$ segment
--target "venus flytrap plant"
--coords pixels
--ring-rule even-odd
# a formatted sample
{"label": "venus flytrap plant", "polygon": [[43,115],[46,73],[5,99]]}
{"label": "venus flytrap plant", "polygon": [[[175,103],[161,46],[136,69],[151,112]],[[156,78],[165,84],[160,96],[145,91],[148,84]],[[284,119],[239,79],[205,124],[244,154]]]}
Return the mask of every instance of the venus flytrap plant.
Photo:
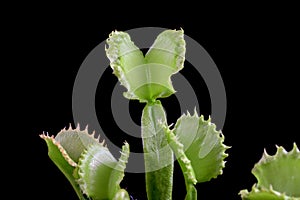
{"label": "venus flytrap plant", "polygon": [[97,200],[100,199],[129,200],[128,194],[125,190],[120,188],[119,184],[123,178],[125,166],[127,162],[129,154],[129,146],[127,142],[123,145],[120,159],[117,161],[109,151],[102,140],[100,144],[99,138],[95,138],[95,133],[89,134],[87,128],[84,130],[80,130],[79,125],[75,130],[70,127],[68,130],[64,129],[58,133],[56,137],[52,136],[51,137],[47,134],[41,134],[40,137],[46,141],[48,148],[48,154],[51,159],[67,178],[73,187],[79,199],[83,200],[88,199],[93,199]]}
{"label": "venus flytrap plant", "polygon": [[106,51],[115,75],[119,78],[120,83],[126,87],[128,91],[123,95],[129,99],[137,99],[141,102],[147,102],[143,110],[141,122],[145,164],[146,172],[146,186],[148,199],[162,199],[167,200],[172,198],[173,172],[173,158],[175,153],[182,170],[185,178],[187,194],[185,199],[197,199],[197,192],[194,186],[196,183],[208,181],[222,173],[222,169],[225,165],[224,159],[228,156],[224,153],[228,147],[223,144],[224,137],[209,120],[205,121],[202,115],[200,118],[195,111],[195,116],[184,115],[178,120],[173,130],[169,130],[166,120],[166,115],[162,105],[157,98],[165,98],[175,93],[175,91],[170,80],[171,76],[183,68],[185,57],[185,44],[183,30],[166,30],[159,35],[144,57],[142,53],[134,44],[127,33],[114,31],[107,40],[108,46]]}
{"label": "venus flytrap plant", "polygon": [[[141,131],[144,154],[147,196],[149,200],[172,200],[174,158],[176,158],[182,170],[185,182],[186,190],[185,200],[197,200],[196,184],[208,181],[222,174],[222,170],[225,166],[224,159],[229,155],[224,152],[230,147],[223,144],[224,137],[221,131],[216,129],[216,125],[212,123],[210,118],[206,120],[194,110],[193,116],[188,112],[182,115],[173,126],[167,124],[166,114],[159,98],[166,98],[175,93],[170,77],[183,68],[185,59],[185,43],[183,30],[167,30],[158,35],[158,36],[144,57],[142,52],[131,40],[130,36],[124,32],[114,31],[109,36],[105,50],[114,74],[118,77],[119,81],[128,90],[123,94],[126,98],[146,103],[141,116]],[[49,156],[70,182],[80,199],[90,199],[129,200],[129,196],[126,190],[120,188],[120,184],[123,178],[129,154],[129,143],[124,143],[119,160],[115,159],[103,142],[99,143],[99,138],[95,139],[94,134],[89,134],[87,128],[81,131],[79,127],[73,130],[70,126],[68,130],[64,129],[55,137],[42,133],[41,137],[47,142]],[[240,193],[243,199],[265,200],[270,199],[299,199],[300,177],[300,154],[295,144],[293,150],[287,154],[281,146],[275,156],[270,156],[265,153],[260,162],[254,166],[253,172],[258,180],[258,184],[254,185],[251,193],[244,189]],[[277,175],[286,177],[283,181],[289,181],[289,184],[282,184],[282,179],[277,179]]]}
{"label": "venus flytrap plant", "polygon": [[300,200],[300,153],[298,148],[294,142],[293,148],[289,153],[282,147],[277,147],[277,151],[275,155],[270,157],[265,150],[262,157],[252,170],[252,172],[258,180],[258,183],[254,184],[250,193],[248,190],[241,190],[240,194],[243,200]]}

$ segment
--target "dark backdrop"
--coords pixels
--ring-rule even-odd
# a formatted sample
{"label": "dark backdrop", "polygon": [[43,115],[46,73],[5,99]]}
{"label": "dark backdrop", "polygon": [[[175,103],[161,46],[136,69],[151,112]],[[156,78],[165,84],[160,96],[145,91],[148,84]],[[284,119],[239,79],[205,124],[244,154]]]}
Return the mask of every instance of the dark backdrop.
{"label": "dark backdrop", "polygon": [[[17,87],[13,86],[8,96],[16,95],[12,107],[16,109],[16,115],[11,118],[14,140],[20,142],[10,157],[13,164],[9,168],[13,170],[13,176],[6,184],[8,188],[19,188],[18,192],[14,192],[10,196],[37,199],[76,199],[76,196],[68,182],[47,156],[47,146],[38,136],[44,131],[55,134],[71,123],[74,127],[72,115],[72,89],[77,72],[82,62],[91,50],[108,37],[112,30],[124,30],[148,26],[174,29],[183,28],[185,33],[202,45],[216,63],[224,82],[227,96],[227,114],[223,131],[226,144],[233,147],[227,151],[229,155],[223,175],[209,182],[197,185],[199,199],[239,199],[238,192],[242,189],[250,189],[256,180],[251,173],[252,167],[260,158],[265,147],[271,154],[275,152],[275,145],[282,145],[290,150],[294,141],[300,143],[298,130],[299,90],[299,81],[297,69],[299,65],[299,42],[296,15],[291,7],[282,7],[278,4],[276,8],[254,6],[248,9],[244,7],[220,12],[211,7],[196,8],[192,6],[173,9],[151,9],[146,12],[138,11],[133,12],[126,9],[119,11],[114,10],[113,4],[91,11],[87,7],[76,10],[67,7],[62,9],[58,6],[43,6],[38,9],[24,9],[10,24],[8,29],[13,30],[9,52],[14,56],[9,60],[13,70],[11,78],[17,81]],[[102,116],[111,115],[99,94],[109,90],[117,80],[108,69],[107,76],[107,86],[98,86],[96,97],[96,108],[99,119],[114,130],[114,123],[109,119]],[[144,174],[126,174],[123,185],[136,199],[145,199]],[[194,77],[191,72],[190,79],[194,82],[200,81],[197,92],[203,93],[201,108],[205,117],[210,114],[210,101],[207,89],[201,77]],[[183,199],[185,194],[183,178],[177,164],[175,165],[174,199]],[[133,101],[130,108],[131,115],[137,122],[141,113],[141,107]],[[179,115],[176,109],[167,109],[170,117]],[[169,108],[177,104],[173,97],[167,104]],[[140,144],[131,143],[137,148]],[[190,70],[184,70],[188,74]]]}

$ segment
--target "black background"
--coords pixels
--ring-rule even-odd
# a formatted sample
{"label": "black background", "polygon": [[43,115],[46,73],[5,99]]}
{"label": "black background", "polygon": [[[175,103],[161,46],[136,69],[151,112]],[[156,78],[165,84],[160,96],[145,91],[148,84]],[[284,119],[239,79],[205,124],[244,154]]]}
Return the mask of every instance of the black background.
{"label": "black background", "polygon": [[[148,26],[174,29],[183,28],[186,34],[194,39],[205,48],[216,64],[223,78],[227,95],[227,114],[223,132],[225,136],[225,144],[231,147],[223,175],[209,182],[197,185],[199,199],[240,199],[238,195],[239,190],[251,187],[256,181],[251,172],[252,167],[260,158],[265,147],[271,155],[276,151],[275,145],[283,145],[289,151],[294,141],[300,143],[298,123],[299,81],[297,69],[299,65],[299,35],[297,15],[293,10],[293,6],[276,5],[276,7],[244,6],[237,9],[218,11],[213,7],[199,7],[191,6],[174,9],[152,9],[143,12],[141,7],[133,12],[119,6],[120,11],[116,11],[114,5],[99,7],[93,11],[89,8],[74,9],[67,7],[44,5],[36,8],[24,9],[20,6],[20,12],[15,10],[16,16],[8,22],[8,28],[4,30],[9,36],[4,39],[10,43],[7,48],[9,67],[12,71],[8,73],[10,86],[3,84],[4,88],[8,89],[5,95],[14,111],[7,119],[11,122],[9,135],[14,137],[8,145],[17,143],[18,145],[7,151],[9,162],[8,168],[13,176],[7,182],[6,187],[10,189],[17,188],[17,192],[9,193],[13,200],[17,197],[36,199],[73,199],[77,198],[68,182],[47,156],[47,146],[38,136],[44,131],[55,134],[73,122],[72,113],[72,89],[77,72],[82,62],[92,49],[105,39],[112,30],[124,30]],[[105,91],[109,94],[109,89],[117,80],[108,69],[106,78],[108,87],[98,86],[96,97],[97,102],[96,107],[98,116],[106,126],[110,125],[115,130],[113,122],[102,116],[110,114],[107,106],[103,103],[99,94]],[[123,185],[135,199],[145,199],[144,174],[126,174]],[[198,92],[204,94],[201,105],[205,116],[210,115],[210,104],[207,89],[202,79],[193,75],[188,69],[184,71],[192,83],[199,81],[200,86],[194,85]],[[183,178],[176,164],[174,187],[174,199],[183,199],[185,194]],[[171,121],[177,118],[180,114],[172,105],[176,106],[176,98],[171,98],[164,103]],[[135,121],[139,119],[141,108],[136,102],[132,102],[130,111]],[[118,137],[118,130],[113,137],[117,143],[121,143],[123,138]],[[139,144],[132,143],[133,148],[139,149]]]}

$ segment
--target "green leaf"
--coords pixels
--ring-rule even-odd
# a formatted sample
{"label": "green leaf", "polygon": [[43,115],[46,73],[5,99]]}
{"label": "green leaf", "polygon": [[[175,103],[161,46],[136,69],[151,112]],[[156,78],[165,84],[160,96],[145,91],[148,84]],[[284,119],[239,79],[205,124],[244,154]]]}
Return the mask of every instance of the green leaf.
{"label": "green leaf", "polygon": [[43,139],[44,139],[47,144],[48,148],[48,154],[50,158],[59,169],[65,176],[71,184],[75,191],[78,197],[83,200],[85,199],[76,180],[73,175],[73,173],[77,164],[69,157],[67,153],[61,145],[55,140],[53,136],[49,137],[48,135],[43,134],[39,136]]}
{"label": "green leaf", "polygon": [[112,199],[116,196],[124,195],[124,191],[117,195],[120,189],[120,183],[124,176],[124,172],[129,154],[129,146],[126,142],[123,148],[119,161],[116,160],[106,147],[97,145],[92,145],[81,155],[78,166],[79,170],[78,172],[79,176],[78,182],[83,192],[88,196],[95,200],[106,199]]}
{"label": "green leaf", "polygon": [[76,129],[72,129],[71,125],[68,130],[64,129],[62,130],[56,135],[55,140],[60,143],[60,144],[66,151],[71,158],[77,163],[78,163],[79,158],[83,152],[83,151],[87,149],[87,147],[93,144],[96,145],[103,145],[103,143],[99,144],[99,137],[97,140],[95,137],[95,131],[91,134],[88,133],[87,126],[85,130],[80,130],[79,124]]}
{"label": "green leaf", "polygon": [[109,58],[114,73],[118,78],[121,84],[126,87],[128,91],[123,95],[129,99],[137,99],[143,102],[153,102],[158,98],[164,98],[169,96],[175,92],[170,79],[171,75],[176,73],[183,68],[185,57],[185,44],[183,30],[178,31],[174,30],[166,30],[159,35],[144,58],[142,53],[134,44],[127,33],[115,31],[111,33],[107,41],[108,47],[106,50],[107,57]]}
{"label": "green leaf", "polygon": [[130,152],[129,145],[126,141],[125,143],[122,147],[121,157],[119,158],[118,162],[115,167],[111,174],[111,176],[109,182],[109,192],[110,196],[115,196],[117,193],[120,193],[116,196],[121,196],[125,195],[126,196],[124,193],[125,190],[122,191],[124,192],[118,191],[118,189],[120,186],[120,184],[124,177],[124,173],[129,156]]}
{"label": "green leaf", "polygon": [[252,170],[252,172],[258,180],[258,183],[254,185],[250,193],[246,190],[242,190],[240,193],[243,199],[259,199],[258,196],[260,197],[265,195],[274,196],[278,199],[300,199],[300,161],[300,153],[298,148],[296,144],[294,144],[293,148],[289,153],[282,147],[277,147],[277,153],[273,156],[268,155],[266,151],[264,151],[263,155],[259,162],[256,164]]}
{"label": "green leaf", "polygon": [[109,35],[109,38],[107,40],[108,48],[106,48],[106,54],[110,61],[110,65],[113,70],[113,72],[118,78],[121,84],[122,85],[127,88],[128,91],[124,94],[127,98],[132,99],[138,99],[135,92],[139,86],[139,82],[144,81],[142,77],[136,77],[132,78],[129,72],[134,70],[136,68],[144,68],[142,67],[145,63],[143,53],[134,44],[131,40],[130,35],[124,32],[114,31]]}
{"label": "green leaf", "polygon": [[222,173],[222,169],[225,167],[225,163],[224,159],[229,155],[224,152],[229,148],[223,144],[224,140],[224,136],[221,132],[216,130],[216,125],[212,123],[210,119],[205,121],[203,116],[198,116],[196,110],[195,113],[192,117],[189,113],[180,117],[177,121],[175,127],[173,131],[177,137],[179,142],[183,144],[186,156],[190,161],[196,176],[197,182],[204,182],[216,177]]}
{"label": "green leaf", "polygon": [[102,146],[96,145],[92,145],[81,155],[78,166],[79,170],[78,173],[80,178],[79,178],[78,182],[80,186],[83,193],[96,200],[101,199],[109,199],[109,189],[110,185],[109,184],[111,173],[117,162],[107,148]]}
{"label": "green leaf", "polygon": [[[182,29],[180,30],[168,30],[164,31],[160,34],[158,36],[151,47],[150,48],[145,57],[146,63],[153,64],[157,63],[161,65],[161,67],[165,67],[169,68],[173,72],[169,76],[176,73],[184,67],[185,55],[186,49],[185,45],[186,46],[184,38],[184,33]],[[174,91],[174,90],[171,84],[170,79],[168,79],[169,90]],[[156,73],[155,76],[160,76],[160,73]]]}
{"label": "green leaf", "polygon": [[196,180],[194,171],[190,161],[185,154],[183,144],[180,143],[177,138],[174,134],[168,127],[164,126],[163,128],[164,128],[167,138],[168,142],[174,153],[180,166],[184,176],[187,194],[185,200],[197,200],[197,191],[194,187],[193,185],[197,183],[197,180]]}
{"label": "green leaf", "polygon": [[172,199],[173,173],[173,154],[171,149],[168,144],[162,125],[167,125],[165,113],[161,104],[158,100],[155,104],[147,104],[143,110],[142,117],[142,136],[143,142],[144,156],[146,175],[146,185],[147,195],[149,200],[155,200],[159,199],[168,200]]}

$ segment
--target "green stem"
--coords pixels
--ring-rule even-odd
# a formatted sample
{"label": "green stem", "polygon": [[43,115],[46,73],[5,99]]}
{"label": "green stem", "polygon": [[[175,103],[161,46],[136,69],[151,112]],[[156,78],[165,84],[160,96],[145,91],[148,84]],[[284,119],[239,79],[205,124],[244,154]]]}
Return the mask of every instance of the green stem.
{"label": "green stem", "polygon": [[187,193],[185,199],[186,200],[197,200],[197,191],[194,185],[193,184],[189,184],[187,191]]}
{"label": "green stem", "polygon": [[184,149],[183,144],[180,143],[177,139],[173,132],[166,126],[164,126],[164,130],[167,137],[168,142],[175,155],[183,173],[183,174],[185,181],[186,190],[187,194],[185,200],[197,200],[197,191],[194,186],[197,182],[194,171],[191,165],[191,162],[187,157],[184,152]]}
{"label": "green stem", "polygon": [[163,129],[161,124],[167,125],[166,117],[165,112],[160,102],[158,101],[152,103],[148,103],[143,110],[142,119],[142,134],[144,154],[144,158],[146,174],[146,184],[147,196],[149,200],[172,200],[173,173],[173,155],[172,151],[169,146]]}

